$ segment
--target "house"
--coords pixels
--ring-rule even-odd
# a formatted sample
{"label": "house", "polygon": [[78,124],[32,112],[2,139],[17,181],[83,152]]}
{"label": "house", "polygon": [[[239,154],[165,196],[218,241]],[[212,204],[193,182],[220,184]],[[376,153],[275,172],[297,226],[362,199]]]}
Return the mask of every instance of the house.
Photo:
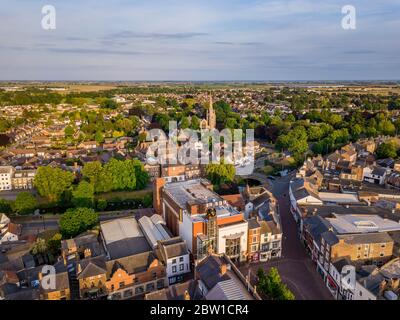
{"label": "house", "polygon": [[61,242],[61,254],[63,258],[64,263],[66,266],[68,261],[76,259],[78,260],[87,258],[94,257],[104,254],[103,249],[98,240],[97,234],[89,233],[85,233],[74,238],[63,240]]}
{"label": "house", "polygon": [[320,199],[319,194],[317,187],[308,180],[303,178],[299,178],[301,179],[296,179],[290,182],[289,189],[289,196],[291,205],[290,209],[296,221],[299,223],[302,217],[299,207],[301,205],[322,205],[323,201]]}
{"label": "house", "polygon": [[199,293],[204,296],[206,300],[260,300],[260,298],[253,287],[248,283],[244,277],[232,262],[224,255],[220,256],[215,254],[211,254],[199,262],[195,268],[195,280],[197,280]]}
{"label": "house", "polygon": [[7,226],[10,222],[10,220],[6,214],[2,213],[0,213],[0,230],[1,230]]}
{"label": "house", "polygon": [[166,271],[165,267],[152,251],[149,251],[113,260],[106,261],[107,281],[105,284],[108,294],[108,299],[117,300],[129,299],[136,296],[141,296],[150,292],[161,289],[168,286]]}
{"label": "house", "polygon": [[[68,273],[65,271],[62,272],[56,272],[55,279],[54,283],[55,287],[39,285],[40,299],[43,300],[71,300]],[[43,280],[43,276],[42,272],[39,272],[39,282]]]}
{"label": "house", "polygon": [[365,170],[364,173],[364,181],[375,184],[383,185],[385,182],[385,181],[387,174],[387,169],[386,169],[382,167],[374,166],[371,170],[371,168]]}
{"label": "house", "polygon": [[225,200],[233,207],[237,210],[240,211],[244,211],[245,209],[245,203],[243,198],[241,194],[240,193],[238,194],[224,195],[220,196]]}
{"label": "house", "polygon": [[177,237],[158,241],[158,248],[157,252],[160,259],[166,267],[166,271],[169,283],[170,284],[182,281],[185,274],[190,273],[191,270],[190,265],[190,255],[185,241],[180,238],[182,237]]}
{"label": "house", "polygon": [[21,225],[12,223],[10,221],[5,227],[0,230],[0,244],[7,242],[9,242],[18,241],[21,234]]}
{"label": "house", "polygon": [[14,174],[14,170],[16,170],[11,166],[1,166],[0,169],[0,191],[9,190],[13,189],[12,188],[12,178]]}
{"label": "house", "polygon": [[94,299],[102,297],[107,295],[106,285],[107,277],[107,270],[104,256],[98,256],[100,257],[88,258],[80,260],[77,264],[76,271],[76,278],[79,284],[79,293],[81,299]]}
{"label": "house", "polygon": [[189,280],[183,283],[178,283],[162,289],[155,291],[149,293],[145,295],[145,300],[158,300],[156,301],[163,300],[199,300],[203,297],[197,291],[197,282],[193,280]]}
{"label": "house", "polygon": [[261,227],[260,232],[260,261],[267,261],[273,258],[278,258],[281,256],[282,244],[282,231],[279,225],[271,218],[268,221],[264,220],[258,221]]}
{"label": "house", "polygon": [[260,257],[260,252],[261,230],[261,226],[256,217],[254,217],[248,220],[248,261],[252,262],[256,262],[259,261]]}

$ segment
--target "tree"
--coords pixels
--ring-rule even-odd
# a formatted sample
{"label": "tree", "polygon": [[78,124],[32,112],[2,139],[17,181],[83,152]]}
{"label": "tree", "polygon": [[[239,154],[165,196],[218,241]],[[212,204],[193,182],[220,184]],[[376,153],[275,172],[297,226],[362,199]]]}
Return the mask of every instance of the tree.
{"label": "tree", "polygon": [[89,208],[93,207],[94,201],[94,186],[88,182],[86,181],[81,181],[74,191],[72,193],[72,202],[75,207],[85,207]]}
{"label": "tree", "polygon": [[47,252],[47,245],[45,240],[41,238],[38,238],[34,244],[31,250],[31,253],[34,255],[41,255]]}
{"label": "tree", "polygon": [[74,133],[74,128],[71,126],[67,126],[66,128],[65,126],[64,132],[66,137],[72,137]]}
{"label": "tree", "polygon": [[180,124],[180,128],[183,129],[189,128],[190,124],[190,122],[188,118],[189,117],[184,116],[181,121]]}
{"label": "tree", "polygon": [[95,141],[98,143],[103,143],[104,141],[104,136],[102,132],[101,131],[97,131],[95,135]]}
{"label": "tree", "polygon": [[135,158],[132,162],[135,168],[136,186],[136,190],[140,190],[144,189],[147,185],[149,181],[149,176],[148,172],[144,169],[144,167],[143,163],[136,159]]}
{"label": "tree", "polygon": [[64,237],[68,238],[76,236],[90,229],[96,225],[98,221],[98,215],[93,209],[85,208],[76,208],[74,209],[70,209],[66,211],[61,218],[59,222],[61,232]]}
{"label": "tree", "polygon": [[108,204],[106,199],[101,198],[97,200],[97,209],[100,211],[102,211],[106,209]]}
{"label": "tree", "polygon": [[234,180],[235,174],[236,173],[235,168],[232,164],[225,164],[222,162],[218,164],[213,164],[211,163],[206,166],[206,174],[209,180],[215,185],[219,185],[224,183],[231,182]]}
{"label": "tree", "polygon": [[293,294],[281,280],[278,270],[274,267],[269,269],[267,276],[262,268],[258,269],[257,275],[259,280],[258,287],[261,291],[271,299],[276,300],[293,300],[296,298]]}
{"label": "tree", "polygon": [[56,233],[51,238],[47,240],[46,245],[49,252],[55,256],[59,254],[60,253],[62,236],[60,233]]}
{"label": "tree", "polygon": [[111,177],[109,173],[107,172],[99,161],[95,161],[86,163],[85,164],[82,170],[83,177],[91,183],[94,187],[95,193],[106,192],[112,190]]}
{"label": "tree", "polygon": [[118,107],[118,103],[111,99],[106,99],[102,102],[101,102],[100,106],[103,108],[108,109],[117,109]]}
{"label": "tree", "polygon": [[200,128],[200,120],[195,114],[193,117],[192,115],[191,122],[191,128],[194,130],[199,130]]}
{"label": "tree", "polygon": [[0,212],[3,213],[9,214],[12,213],[12,202],[8,200],[4,199],[0,199]]}
{"label": "tree", "polygon": [[104,168],[106,171],[106,173],[110,175],[111,179],[112,190],[135,190],[136,186],[136,172],[135,163],[129,159],[124,161],[113,158],[106,164]]}
{"label": "tree", "polygon": [[74,179],[74,175],[70,172],[65,171],[61,169],[44,166],[38,168],[37,173],[34,179],[34,185],[37,189],[40,195],[47,198],[51,202],[55,202],[59,200],[61,196],[71,185]]}
{"label": "tree", "polygon": [[388,158],[396,158],[397,156],[397,150],[396,146],[394,142],[384,142],[386,143],[381,143],[378,147],[376,152],[379,159]]}
{"label": "tree", "polygon": [[37,206],[37,202],[35,198],[31,193],[25,192],[21,192],[20,194],[19,192],[14,203],[14,209],[17,214],[29,214],[33,213]]}

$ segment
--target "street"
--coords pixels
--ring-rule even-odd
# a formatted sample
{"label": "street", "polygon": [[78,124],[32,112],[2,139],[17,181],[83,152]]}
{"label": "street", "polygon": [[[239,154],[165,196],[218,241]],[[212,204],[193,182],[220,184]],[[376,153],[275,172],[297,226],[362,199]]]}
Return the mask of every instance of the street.
{"label": "street", "polygon": [[[258,270],[262,266],[266,271],[271,267],[276,267],[279,271],[282,280],[294,294],[297,300],[332,300],[333,298],[329,292],[307,253],[297,234],[298,233],[297,226],[290,212],[290,205],[288,192],[289,182],[292,176],[289,175],[270,182],[273,193],[277,199],[279,206],[280,218],[283,230],[282,251],[282,258],[262,263],[251,264],[252,282]],[[240,268],[244,275],[248,275],[248,266],[244,266]]]}

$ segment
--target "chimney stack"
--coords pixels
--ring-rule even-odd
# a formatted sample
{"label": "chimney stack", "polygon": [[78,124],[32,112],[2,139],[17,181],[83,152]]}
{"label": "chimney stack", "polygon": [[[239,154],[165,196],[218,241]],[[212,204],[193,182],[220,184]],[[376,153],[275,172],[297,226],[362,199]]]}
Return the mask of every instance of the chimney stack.
{"label": "chimney stack", "polygon": [[184,300],[191,300],[191,299],[190,295],[187,290],[185,290],[184,295]]}
{"label": "chimney stack", "polygon": [[227,265],[224,263],[220,265],[220,274],[221,276],[225,274],[226,274],[227,270]]}

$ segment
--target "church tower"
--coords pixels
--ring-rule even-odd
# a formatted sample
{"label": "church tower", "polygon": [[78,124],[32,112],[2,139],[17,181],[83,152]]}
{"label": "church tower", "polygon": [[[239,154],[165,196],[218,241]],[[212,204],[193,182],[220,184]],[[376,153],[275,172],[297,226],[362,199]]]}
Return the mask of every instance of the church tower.
{"label": "church tower", "polygon": [[210,92],[210,97],[209,108],[207,112],[207,120],[209,129],[215,129],[216,127],[216,116],[214,108],[213,110],[213,105],[212,96]]}

